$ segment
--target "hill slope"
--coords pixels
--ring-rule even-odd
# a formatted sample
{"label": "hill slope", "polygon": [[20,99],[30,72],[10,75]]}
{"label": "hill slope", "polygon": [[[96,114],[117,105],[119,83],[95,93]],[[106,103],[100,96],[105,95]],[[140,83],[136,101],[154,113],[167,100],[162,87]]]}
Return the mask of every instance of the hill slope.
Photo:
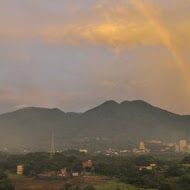
{"label": "hill slope", "polygon": [[190,116],[183,116],[175,114],[153,106],[143,101],[138,100],[133,102],[125,101],[119,104],[114,101],[107,101],[99,106],[80,114],[76,113],[65,113],[58,109],[35,108],[35,107],[26,108],[12,112],[0,115],[0,140],[1,148],[6,147],[10,149],[30,149],[34,151],[41,150],[48,150],[50,146],[50,142],[52,129],[55,131],[57,148],[59,149],[70,148],[83,148],[90,147],[94,149],[99,149],[103,147],[109,147],[110,145],[118,147],[124,146],[131,142],[136,142],[142,139],[158,139],[168,141],[175,141],[183,138],[190,139]]}

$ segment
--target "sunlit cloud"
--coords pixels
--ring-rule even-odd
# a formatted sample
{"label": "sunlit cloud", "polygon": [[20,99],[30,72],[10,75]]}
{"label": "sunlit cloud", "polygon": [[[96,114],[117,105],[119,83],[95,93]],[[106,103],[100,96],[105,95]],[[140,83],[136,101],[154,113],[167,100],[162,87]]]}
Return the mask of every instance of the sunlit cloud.
{"label": "sunlit cloud", "polygon": [[[189,19],[183,20],[183,21],[175,19],[176,15],[174,15],[174,20],[170,19],[168,23],[165,23],[169,31],[172,30],[172,25],[180,25],[181,31],[178,26],[177,30],[171,32],[171,34],[164,32],[160,30],[151,19],[147,19],[148,14],[147,10],[143,10],[145,13],[144,15],[136,9],[140,2],[131,0],[127,1],[120,0],[116,1],[106,1],[102,0],[97,2],[91,9],[91,11],[83,12],[71,18],[66,18],[57,16],[54,21],[50,20],[44,20],[42,25],[38,24],[37,19],[34,25],[17,21],[18,27],[15,27],[14,23],[12,27],[13,19],[12,18],[4,22],[8,22],[8,26],[1,29],[0,34],[1,40],[6,39],[12,40],[16,39],[35,40],[33,39],[43,40],[49,43],[67,43],[73,45],[81,45],[85,44],[92,45],[102,45],[117,51],[121,50],[134,48],[139,45],[166,45],[171,48],[177,48],[175,47],[171,47],[171,41],[175,41],[175,44],[181,46],[189,46],[190,39],[187,34],[189,33],[190,29]],[[165,7],[159,7],[160,11],[156,7],[152,7],[157,14],[158,18]],[[74,10],[80,10],[80,8],[71,4],[69,7]],[[180,4],[189,3],[184,0],[179,3]],[[181,40],[180,36],[184,36],[186,40]],[[153,1],[145,0],[146,4]],[[169,12],[166,14],[175,14],[173,12]]]}
{"label": "sunlit cloud", "polygon": [[[11,107],[18,108],[28,105],[38,105],[48,107],[61,107],[65,111],[70,110],[75,111],[74,101],[78,106],[77,110],[84,106],[89,108],[102,102],[103,100],[112,99],[120,100],[137,98],[146,100],[152,103],[159,102],[158,105],[167,108],[172,108],[172,102],[177,102],[180,98],[181,106],[180,111],[187,111],[190,104],[186,89],[189,87],[189,72],[190,24],[190,2],[186,0],[172,0],[172,7],[170,0],[98,0],[90,1],[86,0],[68,1],[56,1],[37,0],[31,1],[19,0],[20,4],[13,2],[3,0],[0,6],[0,42],[3,48],[0,54],[1,68],[0,72],[2,80],[0,85],[4,84],[3,91],[0,90],[0,104],[11,103]],[[165,92],[164,97],[161,92]],[[25,51],[25,47],[29,48]]]}

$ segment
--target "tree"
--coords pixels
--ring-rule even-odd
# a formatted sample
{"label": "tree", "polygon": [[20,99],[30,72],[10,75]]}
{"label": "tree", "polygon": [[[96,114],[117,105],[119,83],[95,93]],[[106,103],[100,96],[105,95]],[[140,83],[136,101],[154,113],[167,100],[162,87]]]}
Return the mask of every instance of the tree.
{"label": "tree", "polygon": [[146,166],[150,164],[155,163],[155,159],[151,156],[147,155],[143,155],[136,157],[134,161],[137,166]]}
{"label": "tree", "polygon": [[166,176],[174,177],[178,177],[184,175],[184,172],[182,168],[178,165],[173,165],[169,167],[166,172]]}
{"label": "tree", "polygon": [[183,160],[180,162],[183,164],[190,164],[190,156],[185,156]]}
{"label": "tree", "polygon": [[8,177],[6,173],[2,170],[0,170],[0,180],[4,179]]}
{"label": "tree", "polygon": [[186,175],[181,177],[180,178],[178,185],[180,190],[189,190],[190,186],[190,175]]}
{"label": "tree", "polygon": [[13,185],[11,184],[9,180],[5,179],[4,179],[0,181],[0,190],[14,190],[15,189]]}

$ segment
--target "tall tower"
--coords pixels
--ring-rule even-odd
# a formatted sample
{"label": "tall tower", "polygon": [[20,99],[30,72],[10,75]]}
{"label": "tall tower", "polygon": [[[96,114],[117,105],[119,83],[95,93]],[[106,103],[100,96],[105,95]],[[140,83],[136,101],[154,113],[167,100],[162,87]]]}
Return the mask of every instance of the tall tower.
{"label": "tall tower", "polygon": [[146,149],[144,141],[140,141],[139,145],[139,149],[142,151],[146,151],[144,150]]}
{"label": "tall tower", "polygon": [[51,142],[51,146],[50,155],[50,159],[53,158],[53,157],[55,153],[55,139],[54,130],[52,131]]}
{"label": "tall tower", "polygon": [[185,140],[180,140],[179,144],[180,152],[182,152],[186,151],[187,147],[187,141]]}

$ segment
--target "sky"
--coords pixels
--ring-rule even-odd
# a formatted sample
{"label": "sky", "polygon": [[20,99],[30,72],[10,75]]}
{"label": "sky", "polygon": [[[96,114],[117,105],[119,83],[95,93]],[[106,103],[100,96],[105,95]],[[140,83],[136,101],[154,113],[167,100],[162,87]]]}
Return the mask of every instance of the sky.
{"label": "sky", "polygon": [[190,0],[67,0],[0,0],[0,113],[3,113],[29,106],[33,106],[53,108],[58,108],[66,112],[82,112],[98,105],[108,100],[114,100],[118,102],[140,99],[157,106],[179,114],[190,114],[190,17]]}

